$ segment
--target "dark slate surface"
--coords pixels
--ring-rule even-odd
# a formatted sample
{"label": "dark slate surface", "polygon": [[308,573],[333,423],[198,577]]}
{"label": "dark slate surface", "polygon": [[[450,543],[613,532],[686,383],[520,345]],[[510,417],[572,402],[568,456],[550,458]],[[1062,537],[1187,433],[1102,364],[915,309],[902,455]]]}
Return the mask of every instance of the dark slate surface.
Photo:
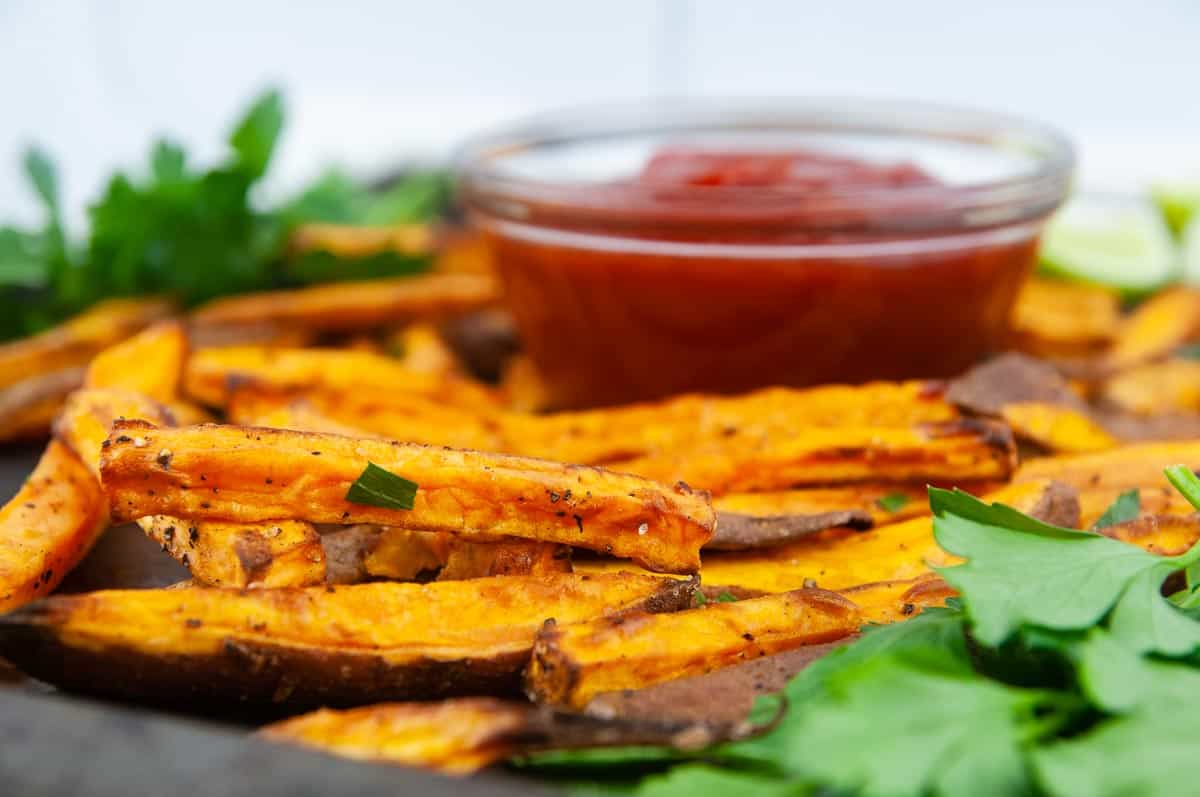
{"label": "dark slate surface", "polygon": [[[532,795],[549,793],[531,782],[499,774],[458,781],[415,770],[342,760],[314,752],[264,742],[249,735],[246,725],[205,721],[66,696],[46,686],[23,680],[0,660],[0,797],[340,797],[476,795]],[[100,588],[162,586],[186,578],[186,571],[165,555],[134,526],[111,528],[79,567],[64,581],[61,591],[81,591]],[[41,446],[0,449],[0,500],[11,498],[40,455]]]}
{"label": "dark slate surface", "polygon": [[218,726],[140,713],[109,705],[96,704],[55,696],[41,696],[0,689],[0,793],[7,797],[136,797],[147,794],[168,797],[387,797],[409,794],[436,797],[455,795],[537,795],[542,790],[525,781],[485,775],[468,781],[445,778],[418,771],[349,761],[270,743]]}

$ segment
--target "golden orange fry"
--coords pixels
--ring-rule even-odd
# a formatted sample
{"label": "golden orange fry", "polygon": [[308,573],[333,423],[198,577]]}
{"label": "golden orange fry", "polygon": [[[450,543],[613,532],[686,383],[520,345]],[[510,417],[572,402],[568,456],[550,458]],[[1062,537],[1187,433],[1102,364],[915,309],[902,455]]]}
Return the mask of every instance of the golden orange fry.
{"label": "golden orange fry", "polygon": [[549,623],[539,632],[525,679],[526,692],[537,702],[583,708],[596,694],[625,689],[634,689],[705,672],[801,646],[834,640],[856,632],[863,621],[855,604],[838,595],[820,590],[801,590],[733,602],[716,602],[697,609],[658,615],[643,614],[600,619],[569,625]]}
{"label": "golden orange fry", "polygon": [[90,363],[85,380],[85,388],[117,388],[140,393],[157,402],[170,402],[177,398],[184,365],[189,351],[189,343],[186,331],[179,321],[166,321],[155,324],[130,338],[100,352]]}
{"label": "golden orange fry", "polygon": [[189,523],[176,517],[157,515],[139,519],[138,524],[149,538],[160,544],[165,551],[187,568],[198,585],[245,588],[303,587],[325,583],[326,574],[324,551],[320,537],[311,524],[299,521],[281,521],[245,524],[210,521]]}
{"label": "golden orange fry", "polygon": [[191,322],[198,327],[221,327],[270,324],[276,326],[333,331],[349,331],[451,317],[486,308],[499,301],[499,288],[494,278],[486,274],[454,274],[430,273],[424,275],[318,285],[306,288],[249,294],[215,300],[192,313]]}
{"label": "golden orange fry", "polygon": [[566,623],[637,609],[672,611],[691,601],[694,583],[625,575],[603,577],[545,574],[535,577],[504,577],[416,584],[385,582],[328,588],[245,590],[192,588],[109,591],[52,597],[0,617],[0,653],[24,672],[58,686],[115,697],[183,703],[218,704],[357,705],[384,700],[429,699],[453,695],[516,693],[537,632],[547,617]]}
{"label": "golden orange fry", "polygon": [[352,392],[360,390],[412,394],[450,405],[485,410],[493,405],[493,399],[488,389],[472,381],[445,375],[411,371],[390,357],[369,352],[332,349],[293,349],[256,346],[231,346],[196,351],[189,360],[185,375],[185,390],[191,398],[211,406],[223,407],[239,386],[248,385],[283,393],[308,389]]}
{"label": "golden orange fry", "polygon": [[1100,390],[1099,399],[1107,404],[1125,411],[1141,415],[1154,415],[1168,413],[1200,413],[1200,361],[1187,359],[1169,359],[1162,361],[1133,367],[1120,372],[1107,380]]}
{"label": "golden orange fry", "polygon": [[1121,324],[1115,340],[1105,356],[1105,366],[1111,370],[1121,370],[1131,366],[1165,357],[1181,345],[1193,339],[1200,330],[1200,291],[1185,286],[1162,291],[1146,300]]}
{"label": "golden orange fry", "polygon": [[106,501],[95,478],[84,463],[61,441],[51,440],[37,465],[18,492],[0,511],[0,613],[12,610],[33,599],[51,592],[88,551],[107,523]]}
{"label": "golden orange fry", "polygon": [[797,486],[855,483],[969,481],[1007,478],[1016,465],[1016,448],[1009,428],[994,422],[962,418],[948,423],[908,428],[842,427],[806,429],[794,435],[731,436],[721,443],[703,443],[693,448],[680,448],[666,454],[616,462],[610,467],[662,482],[682,481],[720,495],[733,492],[777,490]]}
{"label": "golden orange fry", "polygon": [[[319,523],[372,523],[424,531],[444,531],[467,537],[511,536],[570,545],[634,559],[652,569],[685,574],[699,568],[699,550],[712,534],[716,519],[707,495],[681,486],[670,487],[629,475],[526,458],[322,434],[258,428],[210,425],[171,429],[132,422],[116,425],[101,466],[114,517],[125,521],[157,513],[197,519],[249,522],[287,518]],[[418,484],[413,510],[391,509],[346,501],[348,489],[371,463]],[[161,451],[171,452],[169,464],[161,463]]]}
{"label": "golden orange fry", "polygon": [[488,698],[461,698],[437,703],[404,703],[377,705],[343,711],[325,709],[268,726],[260,734],[267,739],[310,747],[351,759],[382,762],[435,770],[447,775],[468,775],[512,755],[520,748],[519,737],[527,726],[531,707],[525,704]]}
{"label": "golden orange fry", "polygon": [[1012,320],[1015,348],[1040,357],[1076,357],[1096,353],[1107,345],[1116,335],[1120,322],[1120,299],[1117,292],[1108,288],[1077,282],[1033,277],[1024,284],[1014,306]]}

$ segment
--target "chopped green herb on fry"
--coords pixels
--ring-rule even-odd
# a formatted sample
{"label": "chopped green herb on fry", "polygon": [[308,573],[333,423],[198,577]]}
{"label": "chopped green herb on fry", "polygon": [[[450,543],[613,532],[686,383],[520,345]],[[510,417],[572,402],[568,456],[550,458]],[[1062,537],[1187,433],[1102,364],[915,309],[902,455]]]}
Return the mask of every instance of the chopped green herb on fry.
{"label": "chopped green herb on fry", "polygon": [[902,509],[909,503],[910,499],[908,495],[897,492],[882,496],[876,500],[876,504],[883,510],[890,513],[895,513]]}
{"label": "chopped green herb on fry", "polygon": [[373,463],[369,463],[364,470],[347,491],[346,500],[355,503],[393,509],[412,510],[418,487],[416,483],[395,474]]}

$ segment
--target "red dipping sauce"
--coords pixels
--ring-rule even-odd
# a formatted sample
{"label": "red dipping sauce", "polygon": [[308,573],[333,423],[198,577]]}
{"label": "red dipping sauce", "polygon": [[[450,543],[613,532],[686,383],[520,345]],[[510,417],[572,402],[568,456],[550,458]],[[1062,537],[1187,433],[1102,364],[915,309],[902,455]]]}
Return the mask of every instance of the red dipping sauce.
{"label": "red dipping sauce", "polygon": [[[674,144],[675,130],[647,148],[634,173],[603,179],[529,177],[518,168],[508,175],[496,167],[523,149],[516,144],[479,150],[467,163],[463,181],[465,201],[486,236],[524,342],[559,407],[593,406],[654,398],[686,391],[739,392],[771,384],[796,385],[955,375],[1002,343],[1017,290],[1033,264],[1044,217],[1061,201],[1071,164],[1069,148],[1050,133],[1044,145],[1060,158],[1056,171],[1033,168],[1018,178],[974,184],[946,180],[900,154],[857,155],[832,147],[775,144],[779,125],[766,125],[767,136],[758,136],[734,115],[730,128],[709,122],[710,141],[688,126],[685,143]],[[550,149],[552,161],[581,140],[559,138],[523,146]],[[593,162],[612,157],[613,132],[595,135]],[[954,137],[949,149],[985,147]]]}

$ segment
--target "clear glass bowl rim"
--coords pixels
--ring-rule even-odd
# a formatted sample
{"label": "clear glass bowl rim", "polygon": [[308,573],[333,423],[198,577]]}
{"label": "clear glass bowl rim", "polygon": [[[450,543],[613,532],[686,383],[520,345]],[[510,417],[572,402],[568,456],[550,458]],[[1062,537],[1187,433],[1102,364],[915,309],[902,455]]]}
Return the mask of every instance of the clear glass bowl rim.
{"label": "clear glass bowl rim", "polygon": [[[772,131],[892,135],[970,144],[986,148],[1018,148],[1027,153],[1032,167],[1025,172],[990,180],[947,185],[830,189],[804,208],[809,226],[826,214],[832,227],[851,209],[873,208],[878,218],[893,214],[885,228],[978,227],[1024,222],[1046,216],[1065,199],[1075,167],[1075,152],[1067,137],[1049,125],[1007,113],[904,100],[830,97],[804,98],[662,99],[580,106],[530,116],[468,140],[453,158],[462,197],[469,209],[520,221],[528,219],[528,207],[553,208],[555,218],[576,213],[594,220],[614,221],[661,209],[661,186],[649,181],[621,184],[621,207],[614,207],[610,196],[586,189],[613,184],[605,180],[543,180],[514,175],[501,166],[506,156],[531,149],[662,133]],[[706,204],[733,208],[793,205],[803,188],[784,186],[698,186],[681,189]],[[678,197],[681,187],[674,184],[671,189]]]}

